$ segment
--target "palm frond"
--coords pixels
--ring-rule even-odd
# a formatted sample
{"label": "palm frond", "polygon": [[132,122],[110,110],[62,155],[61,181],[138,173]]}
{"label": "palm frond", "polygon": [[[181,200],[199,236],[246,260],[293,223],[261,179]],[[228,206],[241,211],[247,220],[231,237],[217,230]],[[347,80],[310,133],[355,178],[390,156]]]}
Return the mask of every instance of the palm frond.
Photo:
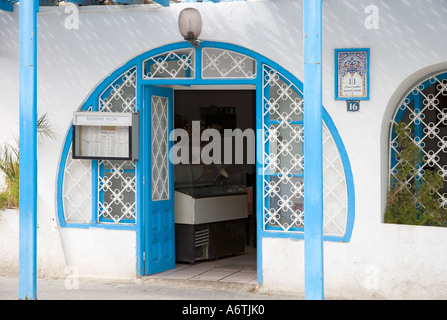
{"label": "palm frond", "polygon": [[0,148],[0,171],[4,173],[8,182],[16,181],[14,180],[18,179],[19,174],[18,169],[18,161],[19,163],[18,154],[19,152],[17,148],[8,144]]}
{"label": "palm frond", "polygon": [[37,118],[37,133],[43,136],[45,136],[51,139],[53,139],[57,138],[57,133],[55,132],[51,129],[52,125],[48,117],[48,113],[46,113]]}

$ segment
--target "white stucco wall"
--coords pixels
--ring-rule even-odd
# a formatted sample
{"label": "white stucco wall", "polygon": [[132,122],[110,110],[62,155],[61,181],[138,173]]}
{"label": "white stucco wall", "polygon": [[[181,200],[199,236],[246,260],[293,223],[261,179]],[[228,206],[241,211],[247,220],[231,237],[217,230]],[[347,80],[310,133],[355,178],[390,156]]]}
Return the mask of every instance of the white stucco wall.
{"label": "white stucco wall", "polygon": [[[447,277],[443,271],[447,258],[444,248],[447,241],[447,229],[390,225],[382,224],[386,188],[388,124],[395,105],[409,85],[431,71],[441,70],[446,64],[447,43],[442,40],[446,30],[447,2],[436,0],[324,0],[323,38],[324,105],[336,124],[351,161],[356,193],[356,219],[350,243],[325,243],[325,284],[327,297],[341,298],[447,298]],[[66,266],[76,265],[81,275],[123,278],[135,277],[136,232],[95,229],[61,229],[58,224],[55,201],[57,172],[63,143],[72,115],[97,84],[115,69],[130,59],[150,49],[182,40],[177,31],[177,15],[187,5],[175,4],[168,8],[152,5],[129,7],[91,7],[79,9],[79,30],[65,29],[64,23],[69,14],[62,8],[42,8],[38,20],[38,108],[41,113],[47,112],[59,136],[55,141],[45,140],[39,144],[39,177],[38,248],[39,274],[43,276],[63,276]],[[210,3],[197,4],[204,21],[202,39],[233,43],[250,49],[266,56],[302,79],[302,0],[267,0],[216,4]],[[11,13],[0,12],[0,137],[0,143],[12,140],[12,134],[18,134],[18,11]],[[345,103],[334,100],[334,48],[371,47],[371,101],[362,102],[360,113],[347,113]],[[295,291],[302,294],[304,281],[304,243],[297,240],[264,238],[263,243],[263,286],[268,289]],[[0,211],[0,274],[17,272],[18,233],[17,211]],[[369,30],[363,25],[367,15],[364,10],[371,3],[379,9],[380,24],[378,30]]]}

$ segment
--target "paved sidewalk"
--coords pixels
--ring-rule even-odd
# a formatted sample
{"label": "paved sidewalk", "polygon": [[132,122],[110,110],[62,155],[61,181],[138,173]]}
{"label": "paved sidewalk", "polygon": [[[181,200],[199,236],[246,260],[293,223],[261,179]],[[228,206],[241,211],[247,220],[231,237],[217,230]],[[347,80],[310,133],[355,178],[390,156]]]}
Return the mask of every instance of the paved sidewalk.
{"label": "paved sidewalk", "polygon": [[[148,279],[132,281],[86,281],[80,280],[75,288],[69,288],[74,284],[61,280],[47,280],[37,279],[37,299],[40,300],[283,300],[298,299],[300,298],[277,294],[272,294],[257,292],[254,287],[239,285],[224,285],[221,283],[204,282],[196,281],[192,284],[184,281],[159,281]],[[0,277],[0,300],[18,300],[18,279],[13,279],[5,277]]]}

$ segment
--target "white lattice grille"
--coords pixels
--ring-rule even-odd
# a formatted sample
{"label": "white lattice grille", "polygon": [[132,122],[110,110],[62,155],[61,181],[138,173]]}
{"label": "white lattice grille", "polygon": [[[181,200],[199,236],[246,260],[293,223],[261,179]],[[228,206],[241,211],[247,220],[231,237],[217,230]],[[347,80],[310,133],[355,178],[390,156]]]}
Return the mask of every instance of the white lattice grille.
{"label": "white lattice grille", "polygon": [[78,160],[72,159],[71,148],[67,157],[64,174],[63,193],[63,204],[65,220],[68,223],[90,223],[92,215],[92,204],[91,206],[92,198],[92,178],[91,161],[83,160]]}
{"label": "white lattice grille", "polygon": [[[263,72],[263,124],[264,136],[263,179],[264,211],[264,229],[269,230],[290,231],[301,232],[304,225],[304,213],[303,209],[304,195],[304,159],[303,148],[304,140],[302,92],[280,73],[264,65]],[[327,126],[323,122],[323,194],[324,198],[323,211],[324,234],[332,236],[344,236],[346,229],[348,209],[347,184],[342,161],[336,144]]]}
{"label": "white lattice grille", "polygon": [[98,178],[99,194],[101,198],[99,204],[98,217],[98,221],[106,221],[111,219],[115,223],[134,222],[136,218],[136,209],[135,194],[136,190],[135,171],[135,164],[131,161],[105,161],[99,162],[100,174]]}
{"label": "white lattice grille", "polygon": [[106,89],[99,97],[99,111],[104,112],[135,112],[136,106],[136,67],[133,67],[124,73],[119,77],[109,86]]}
{"label": "white lattice grille", "polygon": [[332,135],[327,127],[325,123],[323,125],[323,215],[323,231],[325,235],[338,236],[342,236],[346,233],[348,207],[347,186],[343,164],[337,147]]}
{"label": "white lattice grille", "polygon": [[231,78],[247,78],[251,79],[256,78],[256,60],[252,58],[242,54],[227,50],[215,48],[202,48],[202,76],[204,79]]}
{"label": "white lattice grille", "polygon": [[143,61],[143,79],[166,78],[195,78],[195,50],[191,48],[174,50],[155,56]]}
{"label": "white lattice grille", "polygon": [[[439,206],[447,210],[447,73],[443,72],[429,77],[415,86],[401,102],[392,123],[392,132],[390,140],[390,183],[396,183],[412,192],[410,186],[415,181],[424,181],[424,175],[428,170],[436,173],[444,180],[444,185],[436,193],[439,200]],[[405,181],[399,181],[399,167],[403,160],[400,156],[400,148],[398,145],[398,136],[396,133],[396,129],[399,123],[404,123],[406,126],[405,138],[410,140],[417,146],[421,153],[423,160],[420,162],[416,161],[410,165],[413,167],[412,174],[407,177]],[[420,203],[418,197],[414,196],[416,206],[424,207],[423,203]]]}
{"label": "white lattice grille", "polygon": [[[97,223],[134,223],[136,218],[135,212],[136,208],[135,196],[136,192],[135,177],[135,164],[131,161],[98,161],[97,170],[98,190],[92,190],[92,161],[86,160],[73,160],[70,150],[67,159],[64,176],[63,198],[65,218],[66,222],[91,223],[92,215],[92,192],[97,192],[97,215]],[[136,96],[136,68],[134,67],[125,72],[103,91],[98,100],[98,109],[102,112],[135,112],[136,106],[135,102]],[[91,107],[86,111],[92,111]]]}
{"label": "white lattice grille", "polygon": [[152,99],[151,124],[152,130],[152,187],[152,200],[156,201],[169,199],[169,187],[168,138],[168,98],[163,97],[153,96]]}
{"label": "white lattice grille", "polygon": [[264,198],[264,228],[278,228],[283,231],[288,231],[292,228],[299,228],[303,226],[303,199],[304,195],[303,176],[303,144],[302,101],[300,97],[302,93],[287,80],[274,70],[264,66],[263,106],[264,153],[263,174]]}
{"label": "white lattice grille", "polygon": [[[136,204],[135,163],[131,161],[112,161],[98,161],[98,214],[97,221],[100,223],[135,223],[136,215]],[[121,75],[110,85],[105,90],[99,98],[99,111],[104,112],[119,112],[126,113],[131,112],[136,112],[136,67],[132,67]]]}

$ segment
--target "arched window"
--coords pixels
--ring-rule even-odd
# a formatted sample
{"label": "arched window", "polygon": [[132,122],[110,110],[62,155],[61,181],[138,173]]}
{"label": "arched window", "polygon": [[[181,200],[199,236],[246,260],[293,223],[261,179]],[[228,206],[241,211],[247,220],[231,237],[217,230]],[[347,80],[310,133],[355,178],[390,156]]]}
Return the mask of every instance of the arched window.
{"label": "arched window", "polygon": [[410,89],[400,103],[393,118],[391,125],[389,150],[390,155],[389,188],[385,218],[385,222],[416,225],[447,226],[447,72],[442,72],[427,77]]}
{"label": "arched window", "polygon": [[[69,133],[66,145],[68,155],[62,159],[65,163],[65,169],[62,178],[62,200],[63,223],[78,225],[95,223],[112,224],[122,224],[135,223],[136,215],[136,202],[135,198],[136,186],[135,163],[131,161],[103,160],[77,160],[71,158],[71,133]],[[136,112],[136,66],[132,67],[114,79],[112,83],[108,84],[94,101],[84,104],[83,111],[116,112]]]}

